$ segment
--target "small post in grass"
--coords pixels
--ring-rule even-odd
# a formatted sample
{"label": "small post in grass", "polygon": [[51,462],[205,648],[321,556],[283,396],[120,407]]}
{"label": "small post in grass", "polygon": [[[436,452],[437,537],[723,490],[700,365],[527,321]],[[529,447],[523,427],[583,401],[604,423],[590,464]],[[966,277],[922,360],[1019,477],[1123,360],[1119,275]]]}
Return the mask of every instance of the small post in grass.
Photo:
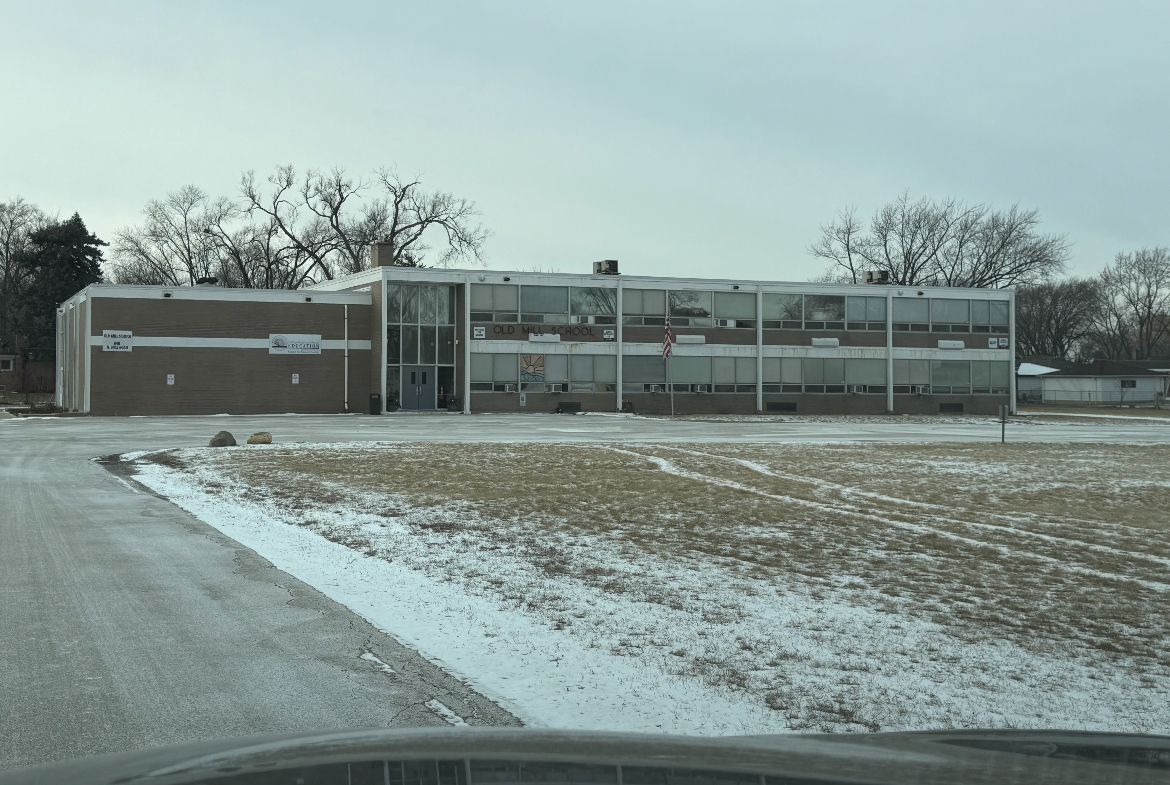
{"label": "small post in grass", "polygon": [[1008,405],[1002,405],[999,407],[999,411],[1001,426],[1001,444],[1005,443],[1006,423],[1008,419],[1010,408]]}

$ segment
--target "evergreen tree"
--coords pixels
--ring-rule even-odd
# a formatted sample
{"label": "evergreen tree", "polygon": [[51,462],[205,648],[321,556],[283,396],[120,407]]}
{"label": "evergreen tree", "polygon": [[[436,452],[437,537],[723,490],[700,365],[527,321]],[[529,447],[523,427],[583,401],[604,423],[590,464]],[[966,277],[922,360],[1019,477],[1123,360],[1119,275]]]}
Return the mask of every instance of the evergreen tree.
{"label": "evergreen tree", "polygon": [[56,345],[56,310],[58,305],[88,285],[102,280],[101,263],[103,259],[100,247],[108,244],[88,232],[79,215],[75,213],[70,219],[46,227],[30,235],[28,246],[19,256],[19,264],[27,271],[29,284],[22,296],[18,309],[18,321],[28,347],[29,359],[45,359],[53,355]]}

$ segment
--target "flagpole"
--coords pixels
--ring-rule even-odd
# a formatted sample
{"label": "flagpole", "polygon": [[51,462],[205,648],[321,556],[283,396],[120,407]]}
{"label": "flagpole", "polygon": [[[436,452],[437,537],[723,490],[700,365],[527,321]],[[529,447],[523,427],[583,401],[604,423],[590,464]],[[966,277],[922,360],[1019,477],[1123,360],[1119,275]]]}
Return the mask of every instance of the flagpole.
{"label": "flagpole", "polygon": [[667,359],[667,372],[668,384],[670,392],[671,412],[672,419],[675,415],[674,396],[671,368],[672,362],[671,364],[672,353]]}
{"label": "flagpole", "polygon": [[672,419],[675,415],[674,396],[672,377],[671,366],[673,335],[670,321],[669,302],[668,300],[666,309],[664,329],[664,337],[662,351],[666,366],[666,371],[668,390],[670,398],[671,410]]}

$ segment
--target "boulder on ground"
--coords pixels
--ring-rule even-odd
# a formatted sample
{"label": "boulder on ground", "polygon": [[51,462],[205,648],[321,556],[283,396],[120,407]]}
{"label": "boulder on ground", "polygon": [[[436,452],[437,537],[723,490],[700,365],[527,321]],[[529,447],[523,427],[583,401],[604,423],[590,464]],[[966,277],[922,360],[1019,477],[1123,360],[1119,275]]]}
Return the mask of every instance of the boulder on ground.
{"label": "boulder on ground", "polygon": [[268,432],[256,432],[247,439],[247,444],[272,444],[272,435]]}
{"label": "boulder on ground", "polygon": [[211,447],[215,447],[236,446],[236,442],[232,434],[226,431],[220,431],[210,440],[209,445]]}

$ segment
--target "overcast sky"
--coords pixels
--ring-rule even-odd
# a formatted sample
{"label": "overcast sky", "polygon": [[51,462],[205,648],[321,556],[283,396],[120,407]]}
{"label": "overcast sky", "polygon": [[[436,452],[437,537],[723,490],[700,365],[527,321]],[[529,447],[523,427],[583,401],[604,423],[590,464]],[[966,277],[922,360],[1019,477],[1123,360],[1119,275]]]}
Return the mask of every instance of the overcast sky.
{"label": "overcast sky", "polygon": [[1170,161],[1170,2],[926,2],[410,2],[0,2],[4,46],[0,46],[0,201],[19,195],[62,216],[77,211],[101,238],[136,220],[145,201],[190,182],[214,194],[234,194],[241,170],[344,166],[357,175],[384,164],[476,202],[494,235],[486,248],[492,268],[588,271],[594,259],[619,258],[624,273],[805,280],[822,269],[804,250],[839,208],[852,203],[865,216],[900,192],[1039,209],[1045,230],[1067,234],[1074,243],[1072,273],[1092,273],[1123,249],[1170,244],[1168,165]]}

